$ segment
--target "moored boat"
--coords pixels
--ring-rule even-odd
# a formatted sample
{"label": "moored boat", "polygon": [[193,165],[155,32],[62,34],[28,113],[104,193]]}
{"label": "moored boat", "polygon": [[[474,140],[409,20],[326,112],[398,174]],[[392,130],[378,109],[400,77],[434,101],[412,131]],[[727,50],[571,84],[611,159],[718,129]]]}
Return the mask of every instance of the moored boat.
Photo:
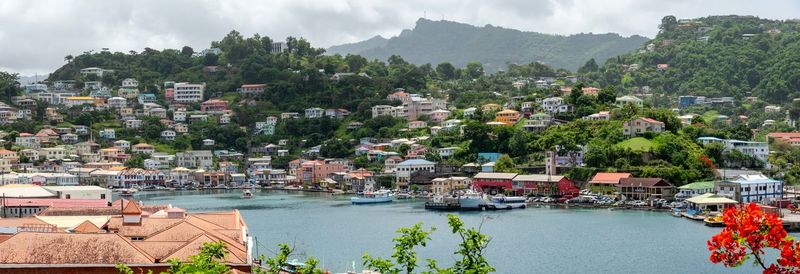
{"label": "moored boat", "polygon": [[709,214],[709,216],[704,219],[704,222],[706,226],[715,227],[724,227],[725,225],[722,215],[718,213],[711,213],[713,214]]}
{"label": "moored boat", "polygon": [[119,190],[120,196],[133,196],[137,191],[137,189],[133,188],[129,188],[125,189],[121,189]]}
{"label": "moored boat", "polygon": [[355,197],[351,197],[351,204],[366,204],[383,203],[392,202],[392,197],[387,190],[380,190],[373,192],[369,191],[365,191],[362,196]]}
{"label": "moored boat", "polygon": [[491,203],[488,205],[497,209],[506,209],[523,208],[527,208],[527,200],[525,197],[507,196],[501,195],[497,195],[491,198]]}
{"label": "moored boat", "polygon": [[248,189],[246,189],[243,191],[242,198],[245,199],[249,199],[253,197],[253,193]]}
{"label": "moored boat", "polygon": [[463,210],[477,210],[485,208],[487,206],[487,202],[482,193],[477,192],[473,191],[468,191],[458,197],[458,201],[459,207]]}

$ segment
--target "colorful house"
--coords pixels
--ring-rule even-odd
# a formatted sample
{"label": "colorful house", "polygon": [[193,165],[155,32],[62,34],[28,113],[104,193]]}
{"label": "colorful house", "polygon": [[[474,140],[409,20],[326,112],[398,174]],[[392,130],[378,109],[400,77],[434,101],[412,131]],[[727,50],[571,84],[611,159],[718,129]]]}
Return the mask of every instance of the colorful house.
{"label": "colorful house", "polygon": [[632,174],[628,173],[613,173],[599,172],[588,182],[590,190],[595,193],[610,194],[617,190],[617,184],[619,184],[620,180],[624,178],[630,178]]}
{"label": "colorful house", "polygon": [[541,174],[534,174],[532,175],[518,175],[513,180],[513,188],[517,196],[518,195],[547,196],[549,197],[577,196],[580,190],[575,186],[572,180],[564,176],[560,176]]}
{"label": "colorful house", "polygon": [[503,173],[483,172],[476,174],[473,178],[474,185],[473,183],[474,188],[487,193],[493,194],[502,193],[513,190],[513,179],[518,175],[515,173]]}
{"label": "colorful house", "polygon": [[675,186],[663,179],[659,178],[622,178],[617,186],[619,194],[624,198],[628,200],[639,200],[658,199],[662,198],[667,199],[671,199],[675,192]]}

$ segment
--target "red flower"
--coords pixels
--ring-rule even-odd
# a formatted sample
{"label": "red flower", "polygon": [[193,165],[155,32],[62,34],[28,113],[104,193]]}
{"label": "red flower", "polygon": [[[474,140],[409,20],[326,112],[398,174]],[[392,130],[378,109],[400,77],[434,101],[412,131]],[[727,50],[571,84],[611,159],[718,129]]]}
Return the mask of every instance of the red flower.
{"label": "red flower", "polygon": [[[721,263],[727,267],[736,267],[742,265],[751,254],[758,264],[764,268],[764,273],[800,273],[800,244],[789,238],[787,233],[782,225],[782,221],[775,215],[765,213],[754,202],[743,206],[739,209],[735,208],[724,209],[723,220],[727,226],[718,234],[713,236],[707,243],[708,247],[711,252],[710,261],[714,263]],[[780,255],[776,264],[766,265],[762,259],[765,247],[780,250]]]}

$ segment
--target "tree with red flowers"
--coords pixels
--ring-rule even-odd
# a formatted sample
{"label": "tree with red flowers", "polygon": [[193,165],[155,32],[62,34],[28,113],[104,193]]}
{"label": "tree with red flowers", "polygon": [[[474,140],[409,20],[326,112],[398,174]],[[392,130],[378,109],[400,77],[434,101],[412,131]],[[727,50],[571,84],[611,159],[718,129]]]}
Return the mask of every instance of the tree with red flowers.
{"label": "tree with red flowers", "polygon": [[[710,261],[714,263],[722,263],[727,267],[739,267],[752,256],[755,260],[754,264],[758,265],[764,269],[763,273],[800,273],[800,242],[796,242],[790,237],[782,226],[782,222],[776,215],[763,212],[754,202],[739,208],[727,208],[723,214],[723,220],[726,226],[719,234],[713,236],[707,243],[711,252]],[[780,256],[775,263],[767,265],[764,261],[765,250],[770,248],[780,251]]]}

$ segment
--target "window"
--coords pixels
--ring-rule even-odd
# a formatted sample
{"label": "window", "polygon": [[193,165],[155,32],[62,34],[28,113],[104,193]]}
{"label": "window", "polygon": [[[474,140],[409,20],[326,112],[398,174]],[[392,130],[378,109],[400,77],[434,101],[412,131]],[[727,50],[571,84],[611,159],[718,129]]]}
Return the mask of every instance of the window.
{"label": "window", "polygon": [[66,194],[65,197],[65,199],[71,199],[71,195],[70,194]]}

